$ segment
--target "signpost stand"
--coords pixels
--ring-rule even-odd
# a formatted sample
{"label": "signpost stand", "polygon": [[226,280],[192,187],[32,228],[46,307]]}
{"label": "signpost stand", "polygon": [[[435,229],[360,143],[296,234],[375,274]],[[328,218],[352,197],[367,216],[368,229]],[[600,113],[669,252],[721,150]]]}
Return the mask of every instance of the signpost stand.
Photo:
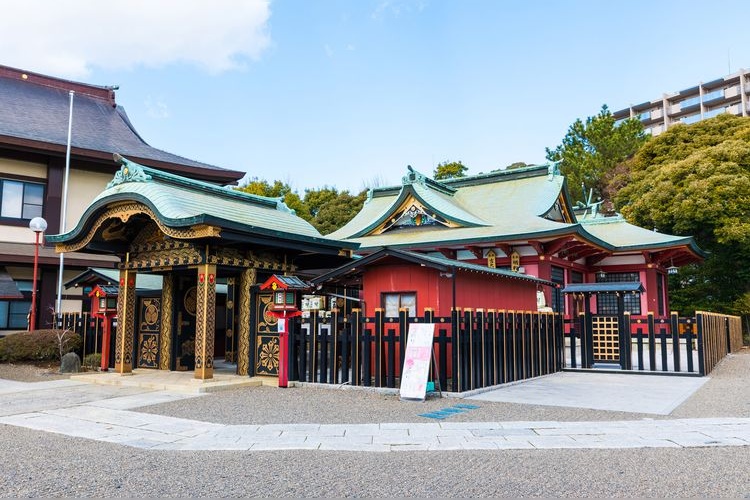
{"label": "signpost stand", "polygon": [[433,341],[436,324],[432,323],[410,323],[409,328],[409,333],[401,376],[400,395],[400,400],[424,401],[426,396],[427,382],[431,362],[434,358]]}

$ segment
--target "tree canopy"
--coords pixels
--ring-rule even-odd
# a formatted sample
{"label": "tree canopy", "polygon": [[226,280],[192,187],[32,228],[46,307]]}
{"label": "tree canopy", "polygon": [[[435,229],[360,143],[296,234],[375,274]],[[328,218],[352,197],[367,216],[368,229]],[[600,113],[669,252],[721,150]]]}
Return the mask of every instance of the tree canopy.
{"label": "tree canopy", "polygon": [[646,143],[631,160],[625,163],[614,181],[622,185],[615,197],[616,206],[626,218],[638,225],[673,234],[693,235],[700,246],[711,254],[703,265],[683,268],[675,281],[671,282],[673,308],[685,312],[698,308],[743,314],[750,314],[750,267],[745,265],[750,257],[750,119],[723,114],[716,117],[689,125],[678,124]]}
{"label": "tree canopy", "polygon": [[597,116],[586,118],[585,124],[581,119],[577,119],[569,128],[561,143],[553,150],[546,148],[546,157],[549,161],[560,162],[560,170],[567,178],[569,191],[573,200],[582,200],[585,196],[582,185],[587,189],[593,189],[595,196],[606,198],[609,194],[606,189],[611,174],[617,165],[632,156],[646,142],[647,137],[639,120],[632,118],[626,119],[618,124],[605,104]]}
{"label": "tree canopy", "polygon": [[272,183],[254,178],[236,189],[260,196],[281,198],[288,207],[295,211],[296,215],[308,221],[322,234],[327,234],[341,227],[354,217],[362,207],[366,198],[367,190],[352,196],[347,190],[339,191],[335,188],[325,186],[321,188],[306,189],[303,198],[287,183],[277,180]]}
{"label": "tree canopy", "polygon": [[438,164],[433,173],[433,178],[436,180],[440,180],[456,178],[465,177],[468,169],[461,161],[451,162],[446,161]]}

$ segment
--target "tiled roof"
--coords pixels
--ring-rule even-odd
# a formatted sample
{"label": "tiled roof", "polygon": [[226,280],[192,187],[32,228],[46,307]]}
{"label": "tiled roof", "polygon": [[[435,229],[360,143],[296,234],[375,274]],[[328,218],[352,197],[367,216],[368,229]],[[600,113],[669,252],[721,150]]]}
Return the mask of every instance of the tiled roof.
{"label": "tiled roof", "polygon": [[122,201],[136,201],[144,204],[153,210],[161,223],[167,226],[177,228],[202,224],[208,224],[243,235],[253,235],[275,240],[279,246],[285,241],[297,241],[309,244],[322,252],[324,248],[334,252],[346,248],[352,249],[357,246],[349,242],[341,242],[323,236],[308,222],[294,214],[280,199],[263,197],[195,180],[149,168],[119,157],[123,166],[108,187],[96,197],[85,211],[76,227],[66,234],[47,236],[47,241],[56,243],[77,241],[86,231],[87,224],[110,204]]}
{"label": "tiled roof", "polygon": [[230,170],[179,156],[150,146],[137,133],[130,122],[122,106],[116,105],[113,89],[72,82],[0,66],[0,142],[19,142],[41,149],[65,152],[67,137],[69,110],[69,90],[75,90],[71,139],[72,153],[87,156],[99,154],[99,159],[107,160],[116,152],[153,166],[178,172],[214,182],[232,183],[243,177],[245,172]]}
{"label": "tiled roof", "polygon": [[556,175],[548,175],[547,167],[534,167],[508,172],[502,172],[441,182],[456,190],[451,196],[430,189],[429,185],[415,186],[424,201],[437,211],[446,214],[460,214],[460,220],[473,223],[456,228],[448,228],[436,226],[400,229],[361,237],[373,221],[387,217],[404,190],[413,188],[409,183],[399,188],[384,188],[374,191],[359,213],[347,225],[328,236],[335,238],[350,239],[361,244],[361,248],[418,246],[498,240],[511,240],[524,237],[580,233],[580,225],[550,220],[543,216],[555,205],[560,196],[563,184],[563,177]]}

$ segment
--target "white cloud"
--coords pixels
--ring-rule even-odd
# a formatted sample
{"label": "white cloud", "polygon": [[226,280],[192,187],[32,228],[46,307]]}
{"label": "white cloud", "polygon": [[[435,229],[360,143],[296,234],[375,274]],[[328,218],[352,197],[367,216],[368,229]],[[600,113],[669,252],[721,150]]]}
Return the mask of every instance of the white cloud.
{"label": "white cloud", "polygon": [[150,117],[160,119],[167,119],[170,115],[169,109],[166,103],[161,96],[153,99],[151,95],[147,95],[144,104],[147,110],[147,113]]}
{"label": "white cloud", "polygon": [[400,17],[403,13],[419,12],[423,11],[427,5],[427,0],[381,0],[371,15],[372,18],[378,20],[388,16],[392,16],[396,18]]}
{"label": "white cloud", "polygon": [[85,77],[93,67],[120,69],[141,66],[156,67],[172,63],[188,63],[214,73],[243,67],[249,60],[257,60],[270,43],[267,24],[270,15],[269,0],[114,0],[106,2],[99,0],[15,0],[3,3],[3,11],[0,17],[0,51],[2,64],[73,78]]}

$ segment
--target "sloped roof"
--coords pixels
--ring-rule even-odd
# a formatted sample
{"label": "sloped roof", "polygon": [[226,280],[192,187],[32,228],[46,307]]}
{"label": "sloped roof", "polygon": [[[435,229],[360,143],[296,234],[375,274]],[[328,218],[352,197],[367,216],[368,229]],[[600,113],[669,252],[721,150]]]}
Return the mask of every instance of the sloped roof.
{"label": "sloped roof", "polygon": [[643,292],[644,288],[640,282],[603,282],[601,283],[569,283],[562,291],[562,293],[582,293],[586,294],[599,293],[633,292]]}
{"label": "sloped roof", "polygon": [[620,215],[606,217],[598,217],[581,220],[584,231],[592,236],[604,241],[615,247],[620,251],[636,250],[646,250],[654,248],[687,247],[698,256],[705,257],[705,253],[697,245],[692,237],[678,236],[648,230],[629,223]]}
{"label": "sloped roof", "polygon": [[[544,217],[561,199],[565,178],[549,171],[548,166],[536,166],[444,181],[440,182],[454,192],[449,196],[438,191],[428,183],[406,182],[401,186],[373,190],[369,199],[358,214],[346,225],[328,236],[335,238],[348,239],[360,243],[362,249],[379,247],[420,246],[454,243],[471,243],[484,241],[511,240],[530,236],[539,237],[566,234],[581,234],[579,224],[551,220]],[[368,234],[374,222],[389,217],[397,203],[410,188],[421,194],[421,199],[430,205],[436,212],[446,214],[462,214],[463,227],[453,228],[438,227],[422,228],[407,228],[376,234]]]}
{"label": "sloped roof", "polygon": [[230,170],[176,155],[153,147],[146,143],[130,122],[123,107],[115,102],[114,87],[102,87],[65,80],[7,67],[0,65],[0,142],[64,154],[66,148],[70,100],[69,91],[75,91],[73,110],[71,142],[72,154],[107,161],[117,152],[152,166],[185,174],[205,180],[224,184],[236,182],[244,176],[245,172]]}
{"label": "sloped roof", "polygon": [[[94,268],[90,268],[64,283],[65,289],[83,284],[104,283],[117,284],[120,278],[118,269]],[[161,290],[163,279],[161,275],[144,273],[138,273],[136,276],[136,289],[149,290]]]}
{"label": "sloped roof", "polygon": [[369,255],[314,278],[310,281],[314,284],[321,284],[339,277],[360,272],[365,268],[374,263],[391,258],[398,260],[415,263],[443,271],[451,271],[455,270],[469,272],[476,272],[497,277],[526,281],[554,287],[558,286],[550,281],[504,269],[492,268],[485,266],[473,264],[436,256],[429,256],[424,254],[392,248],[383,248]]}
{"label": "sloped roof", "polygon": [[76,227],[66,234],[46,236],[46,240],[54,243],[73,242],[85,236],[99,213],[103,212],[109,205],[123,201],[133,201],[141,203],[152,209],[161,223],[172,228],[189,227],[198,224],[212,225],[239,236],[254,236],[264,238],[278,247],[293,242],[302,242],[321,252],[326,251],[336,253],[341,249],[354,249],[356,244],[338,241],[323,236],[309,223],[296,215],[278,198],[262,197],[164,172],[141,165],[116,155],[116,159],[123,165],[105,190],[96,197],[85,211]]}

